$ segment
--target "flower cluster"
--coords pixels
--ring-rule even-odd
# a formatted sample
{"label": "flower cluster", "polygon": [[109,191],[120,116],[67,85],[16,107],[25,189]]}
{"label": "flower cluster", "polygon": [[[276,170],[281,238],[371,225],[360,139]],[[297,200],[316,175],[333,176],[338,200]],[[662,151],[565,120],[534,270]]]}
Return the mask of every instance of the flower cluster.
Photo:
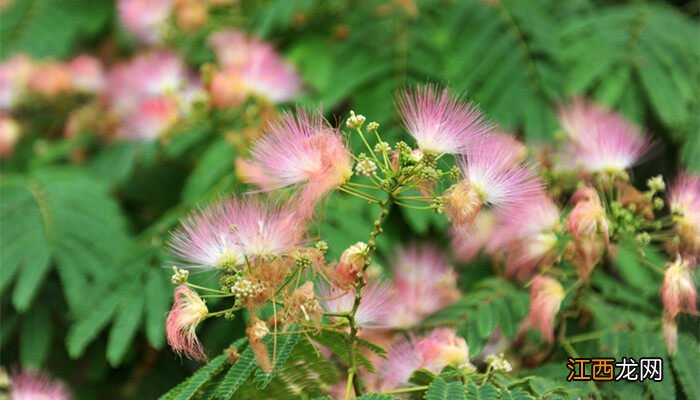
{"label": "flower cluster", "polygon": [[[451,224],[452,247],[458,261],[470,261],[482,252],[492,255],[493,267],[509,279],[530,289],[530,311],[516,337],[520,341],[534,341],[525,351],[567,342],[566,320],[580,313],[595,273],[612,268],[607,261],[622,251],[643,255],[651,241],[661,241],[673,259],[665,269],[661,296],[664,306],[663,331],[671,352],[676,346],[679,313],[698,313],[693,271],[698,255],[700,187],[698,177],[683,174],[671,188],[665,202],[666,185],[660,176],[649,179],[645,192],[633,187],[628,171],[650,150],[651,142],[637,127],[607,109],[578,100],[563,108],[559,117],[568,137],[553,152],[555,159],[530,160],[528,147],[487,120],[475,105],[432,85],[402,91],[396,103],[407,132],[416,140],[416,148],[403,141],[391,144],[383,140],[378,124],[353,111],[345,122],[349,136],[323,119],[322,113],[298,109],[271,120],[252,144],[247,159],[237,161],[237,174],[252,187],[246,197],[227,197],[183,219],[173,235],[171,247],[180,267],[218,271],[220,287],[196,286],[182,270],[175,268],[176,300],[168,319],[168,340],[175,350],[194,358],[205,358],[194,329],[209,317],[233,318],[244,308],[250,314],[246,335],[259,367],[270,372],[275,355],[264,342],[291,329],[304,331],[313,345],[324,346],[330,342],[313,338],[324,330],[340,336],[347,345],[340,364],[349,371],[343,387],[347,397],[371,389],[400,393],[413,390],[411,376],[417,370],[437,374],[446,368],[467,379],[477,373],[484,382],[493,374],[509,374],[514,368],[502,350],[509,348],[499,328],[489,333],[489,350],[475,356],[454,329],[433,324],[432,316],[447,307],[458,307],[460,295],[457,273],[447,255],[436,245],[416,242],[399,248],[386,264],[373,258],[392,206],[443,214]],[[310,228],[323,217],[322,201],[336,191],[379,207],[368,236],[330,257],[331,246],[323,240],[311,245]],[[235,92],[222,93],[216,75],[209,86],[218,107],[237,105],[251,94],[285,102],[262,89],[266,85],[240,81],[254,53],[272,54],[268,47],[237,32],[222,32],[209,39],[223,68],[217,74],[235,74]],[[384,361],[359,344],[369,341],[389,349]],[[211,312],[202,298],[220,298],[230,307]],[[358,364],[359,357],[373,361],[377,372]],[[349,138],[358,138],[363,149],[353,153]],[[263,319],[263,307],[272,305],[273,314]],[[668,200],[672,216],[660,216]],[[339,351],[321,347],[323,353]]]}

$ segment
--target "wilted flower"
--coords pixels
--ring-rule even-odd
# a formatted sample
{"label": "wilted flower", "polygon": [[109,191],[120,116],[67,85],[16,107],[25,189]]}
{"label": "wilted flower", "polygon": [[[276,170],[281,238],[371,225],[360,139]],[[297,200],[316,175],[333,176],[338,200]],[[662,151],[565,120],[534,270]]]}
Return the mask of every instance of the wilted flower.
{"label": "wilted flower", "polygon": [[156,44],[162,42],[165,24],[172,11],[173,5],[172,0],[119,0],[117,6],[119,18],[124,27],[140,41],[145,44]]}
{"label": "wilted flower", "polygon": [[264,192],[290,186],[294,186],[299,190],[301,209],[312,211],[315,205],[322,197],[342,184],[351,177],[353,162],[343,137],[338,130],[330,127],[322,118],[320,114],[313,114],[300,110],[296,118],[290,113],[283,115],[281,120],[271,123],[264,135],[253,144],[252,160],[238,162],[239,172],[244,179],[259,186]]}
{"label": "wilted flower", "polygon": [[[388,317],[394,313],[396,308],[392,289],[389,285],[385,284],[370,283],[362,289],[362,300],[355,315],[355,322],[361,328],[369,329],[382,328],[387,326]],[[352,310],[354,302],[354,290],[341,291],[332,289],[327,287],[321,287],[319,291],[319,297],[321,305],[327,312],[333,312],[337,313],[348,312]]]}
{"label": "wilted flower", "polygon": [[678,347],[678,327],[676,317],[670,315],[665,313],[663,317],[662,326],[664,337],[666,343],[666,347],[669,354],[673,355],[677,353]]}
{"label": "wilted flower", "polygon": [[173,307],[169,313],[166,322],[166,335],[169,343],[173,350],[179,354],[183,354],[190,358],[198,360],[204,360],[207,358],[202,345],[196,335],[195,329],[203,320],[207,318],[208,310],[204,302],[195,291],[191,289],[185,284],[177,287],[174,293],[174,302]]}
{"label": "wilted flower", "polygon": [[664,275],[664,279],[661,293],[664,306],[664,312],[672,317],[674,317],[681,312],[693,312],[697,311],[697,295],[691,269],[687,260],[677,257],[675,261],[669,264],[666,269]]}
{"label": "wilted flower", "polygon": [[390,317],[390,324],[395,327],[408,328],[414,326],[430,315],[455,301],[459,296],[459,291],[456,283],[457,277],[444,254],[436,246],[413,244],[405,248],[399,250],[392,268],[392,273],[397,300],[397,309]]}
{"label": "wilted flower", "polygon": [[70,400],[72,396],[67,386],[62,382],[53,378],[48,373],[33,371],[23,371],[25,372],[12,374],[11,381],[11,387],[9,391],[9,400]]}
{"label": "wilted flower", "polygon": [[238,31],[227,30],[213,34],[209,39],[209,44],[213,48],[223,68],[215,73],[211,85],[213,103],[220,107],[240,105],[247,97],[253,95],[261,97],[273,103],[282,103],[292,100],[300,94],[302,84],[301,79],[294,68],[277,54],[273,46],[256,38],[251,38]]}
{"label": "wilted flower", "polygon": [[361,271],[366,259],[367,244],[363,242],[357,242],[343,252],[332,277],[334,284],[342,289],[350,289],[358,279],[358,275]]}
{"label": "wilted flower", "polygon": [[543,183],[536,177],[532,168],[519,162],[520,155],[508,153],[503,148],[504,141],[502,135],[488,135],[473,145],[468,153],[457,161],[465,179],[446,191],[443,197],[446,214],[455,225],[461,225],[471,223],[484,205],[492,207],[500,213],[509,214],[528,207],[531,201],[542,194],[541,187]]}
{"label": "wilted flower", "polygon": [[569,156],[573,157],[578,167],[587,172],[621,172],[635,165],[650,149],[650,141],[641,131],[638,127],[627,121],[621,116],[594,104],[588,104],[580,100],[576,100],[571,105],[560,110],[559,118],[569,137],[570,141]]}
{"label": "wilted flower", "polygon": [[545,337],[548,342],[554,341],[554,321],[565,295],[564,289],[560,283],[554,279],[546,276],[539,276],[533,280],[531,288],[530,307],[529,320],[532,327],[536,329]]}
{"label": "wilted flower", "polygon": [[700,176],[682,173],[676,180],[669,190],[668,197],[669,205],[672,212],[677,231],[680,237],[680,250],[683,255],[696,257],[700,256]]}
{"label": "wilted flower", "polygon": [[464,153],[482,135],[489,131],[491,127],[477,107],[471,103],[450,95],[448,88],[441,90],[437,87],[432,85],[426,85],[406,90],[398,95],[397,105],[401,112],[403,122],[407,130],[415,139],[422,150],[439,154],[443,153],[456,154]]}
{"label": "wilted flower", "polygon": [[469,350],[466,342],[463,338],[456,336],[455,332],[449,329],[441,328],[432,331],[429,336],[422,339],[411,338],[398,340],[389,350],[386,361],[379,367],[383,390],[389,390],[405,385],[413,372],[419,369],[426,369],[434,373],[438,373],[447,366],[469,370],[475,369],[469,360]]}
{"label": "wilted flower", "polygon": [[580,238],[593,239],[600,233],[607,243],[609,239],[609,223],[607,218],[605,209],[596,190],[589,187],[582,187],[574,193],[573,200],[575,204],[574,208],[568,218],[568,229],[574,238]]}
{"label": "wilted flower", "polygon": [[303,222],[292,208],[258,198],[239,199],[235,198],[227,198],[204,210],[193,214],[183,221],[182,226],[174,233],[170,245],[176,255],[195,267],[210,268],[234,267],[243,264],[245,256],[251,259],[258,257],[267,258],[281,255],[299,245],[303,238],[305,228]]}

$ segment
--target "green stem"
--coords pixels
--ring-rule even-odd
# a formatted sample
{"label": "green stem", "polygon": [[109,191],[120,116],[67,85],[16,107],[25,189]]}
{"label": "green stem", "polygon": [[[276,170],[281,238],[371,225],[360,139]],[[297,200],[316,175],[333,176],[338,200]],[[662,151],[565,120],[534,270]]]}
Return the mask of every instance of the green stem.
{"label": "green stem", "polygon": [[395,394],[408,393],[427,390],[430,386],[418,386],[414,387],[406,388],[392,390],[384,392],[381,393],[385,394]]}
{"label": "green stem", "polygon": [[187,282],[187,285],[191,287],[192,288],[213,292],[220,294],[229,294],[227,292],[215,289],[213,289],[197,285]]}

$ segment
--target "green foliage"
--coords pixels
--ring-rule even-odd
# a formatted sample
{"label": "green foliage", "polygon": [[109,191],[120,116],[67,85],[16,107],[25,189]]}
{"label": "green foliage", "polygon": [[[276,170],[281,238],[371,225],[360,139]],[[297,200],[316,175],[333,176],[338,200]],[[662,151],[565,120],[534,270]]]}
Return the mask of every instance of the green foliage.
{"label": "green foliage", "polygon": [[[425,400],[439,400],[466,399],[465,389],[461,383],[457,382],[447,382],[439,377],[431,383],[425,394]],[[475,390],[478,394],[478,389]]]}
{"label": "green foliage", "polygon": [[4,44],[0,49],[0,57],[5,58],[9,55],[22,51],[38,58],[50,57],[63,58],[70,56],[75,44],[102,31],[114,16],[115,5],[114,1],[66,0],[14,0],[1,12],[0,17],[3,22],[0,31],[0,40]]}

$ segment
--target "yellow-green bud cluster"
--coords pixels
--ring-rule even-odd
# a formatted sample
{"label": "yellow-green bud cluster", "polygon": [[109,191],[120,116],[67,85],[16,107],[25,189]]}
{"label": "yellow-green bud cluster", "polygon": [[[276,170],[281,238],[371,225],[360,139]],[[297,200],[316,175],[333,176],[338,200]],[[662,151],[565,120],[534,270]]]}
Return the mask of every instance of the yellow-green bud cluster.
{"label": "yellow-green bud cluster", "polygon": [[356,175],[360,176],[373,177],[377,175],[377,167],[376,163],[371,160],[365,158],[365,159],[358,162],[355,167],[355,171]]}
{"label": "yellow-green bud cluster", "polygon": [[237,297],[243,299],[251,298],[256,296],[260,294],[264,291],[264,286],[259,282],[254,282],[248,279],[244,278],[239,278],[231,287],[231,292]]}
{"label": "yellow-green bud cluster", "polygon": [[354,129],[360,129],[366,120],[366,117],[360,114],[356,115],[354,111],[351,110],[350,113],[351,116],[346,120],[346,126],[349,128]]}
{"label": "yellow-green bud cluster", "polygon": [[183,284],[187,282],[189,274],[189,271],[184,269],[179,269],[175,266],[172,267],[173,274],[171,278],[171,283],[178,286]]}

